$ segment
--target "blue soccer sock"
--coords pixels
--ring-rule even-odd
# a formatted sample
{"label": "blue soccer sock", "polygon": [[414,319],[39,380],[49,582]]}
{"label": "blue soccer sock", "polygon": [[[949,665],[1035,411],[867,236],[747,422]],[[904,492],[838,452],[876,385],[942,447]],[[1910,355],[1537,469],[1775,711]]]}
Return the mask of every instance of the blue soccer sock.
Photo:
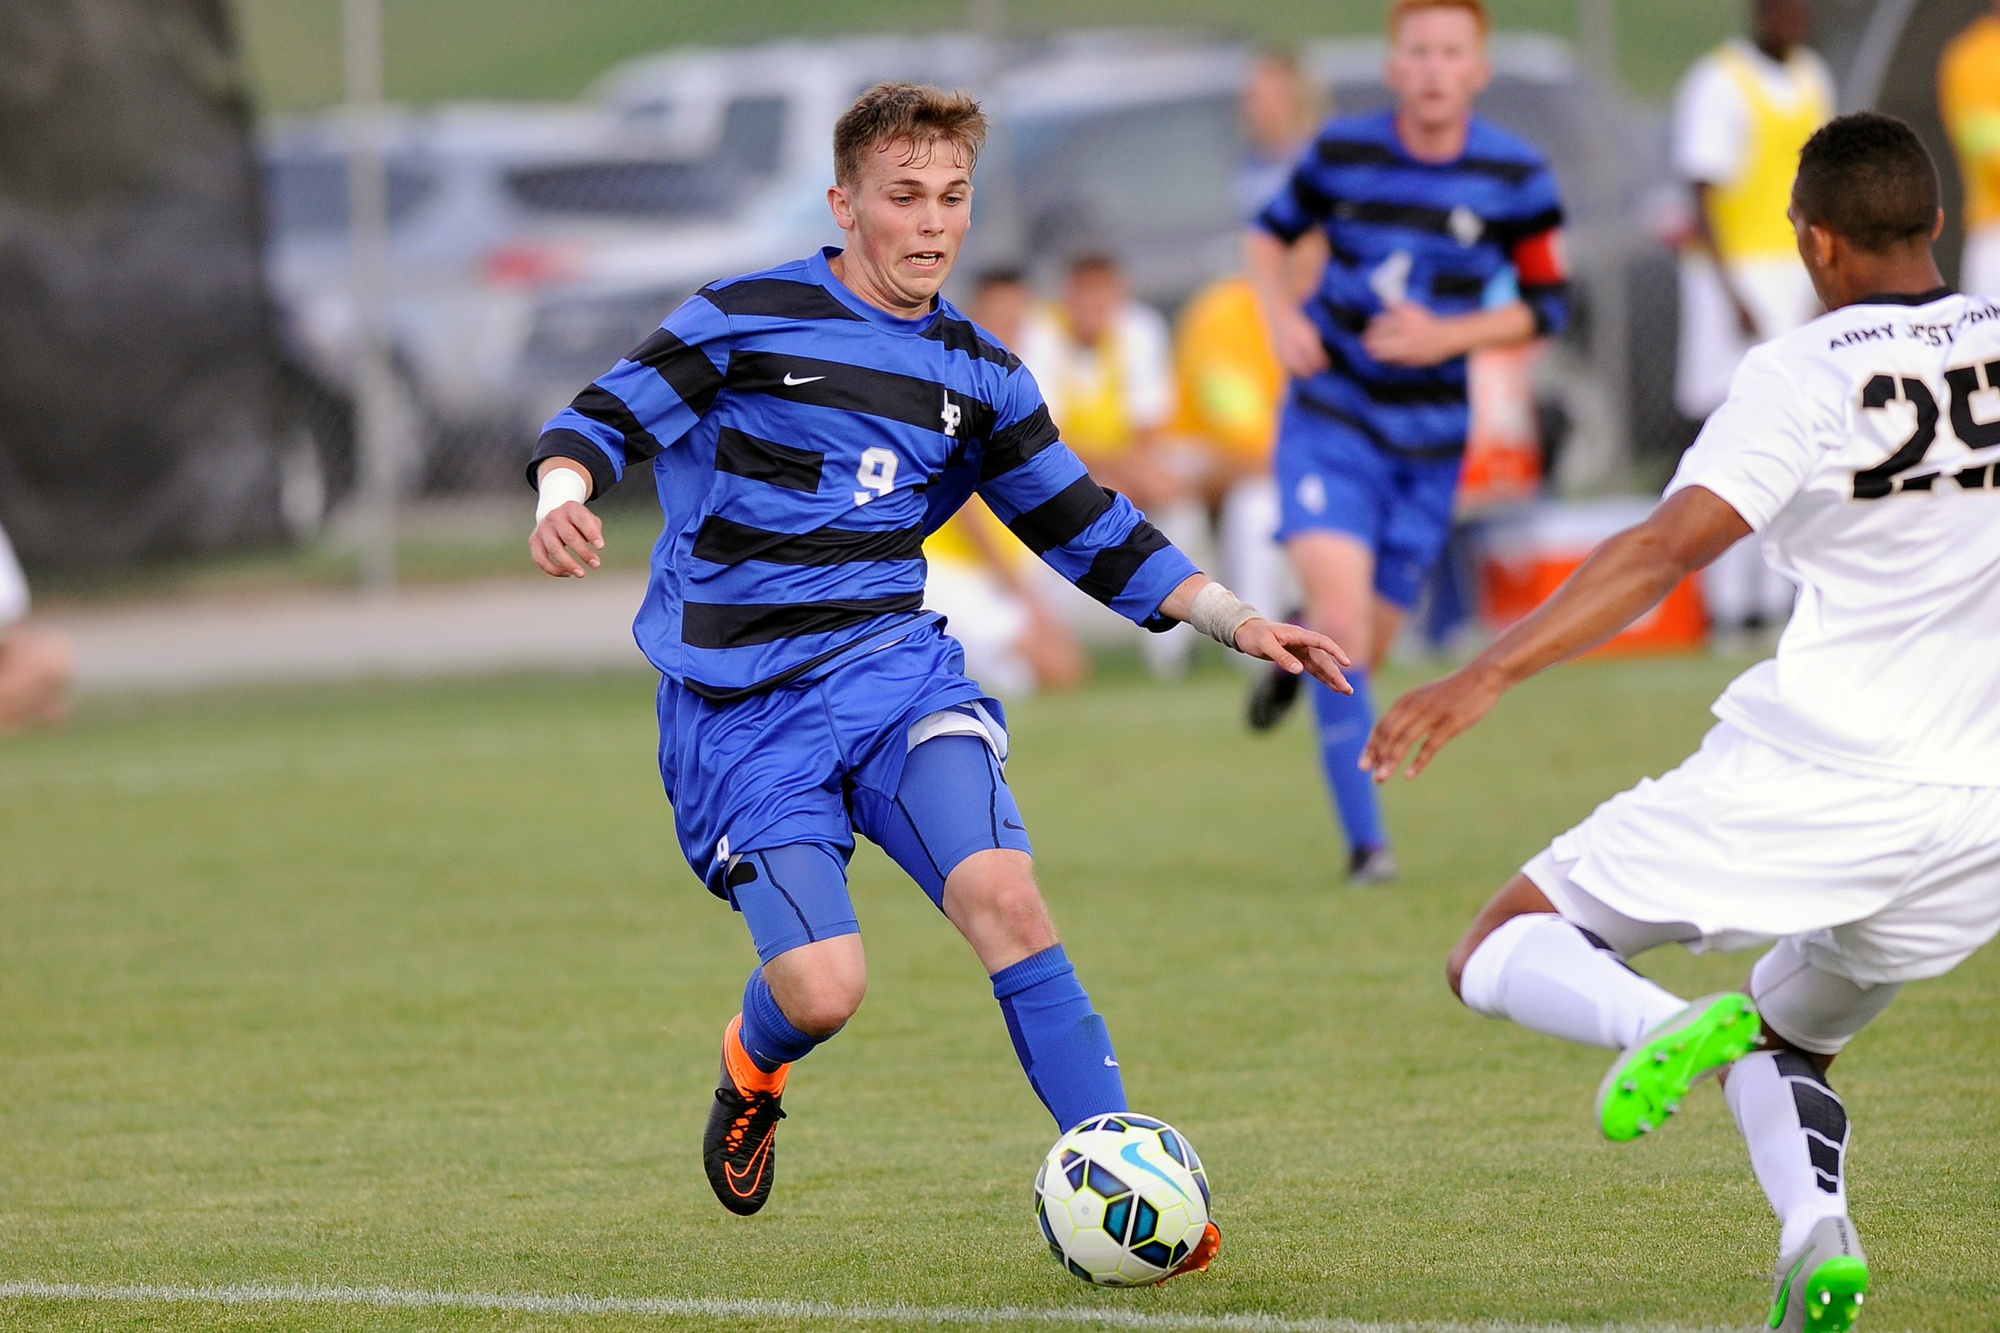
{"label": "blue soccer sock", "polygon": [[1018,1057],[1033,1089],[1064,1132],[1094,1115],[1128,1109],[1119,1069],[1104,1021],[1096,1014],[1061,945],[1053,946],[996,973],[990,979]]}
{"label": "blue soccer sock", "polygon": [[1356,767],[1375,719],[1365,670],[1350,667],[1345,673],[1354,690],[1353,695],[1342,695],[1315,681],[1309,684],[1316,715],[1322,764],[1331,793],[1351,850],[1378,848],[1386,844],[1373,777]]}
{"label": "blue soccer sock", "polygon": [[760,967],[751,973],[744,989],[740,1041],[753,1063],[766,1073],[775,1072],[780,1066],[800,1059],[828,1038],[802,1033],[789,1022],[776,1002]]}

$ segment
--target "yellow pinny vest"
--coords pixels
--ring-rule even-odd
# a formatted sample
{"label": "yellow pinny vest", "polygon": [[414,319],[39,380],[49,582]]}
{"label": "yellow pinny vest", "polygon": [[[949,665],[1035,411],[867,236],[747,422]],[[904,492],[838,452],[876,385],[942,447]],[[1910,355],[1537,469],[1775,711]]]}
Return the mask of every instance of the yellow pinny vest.
{"label": "yellow pinny vest", "polygon": [[1797,94],[1791,107],[1779,106],[1768,95],[1748,57],[1729,45],[1716,51],[1716,59],[1742,93],[1751,118],[1750,146],[1736,179],[1711,194],[1713,224],[1721,259],[1728,262],[1787,257],[1796,254],[1796,238],[1787,213],[1800,150],[1812,134],[1832,116],[1821,91],[1797,71],[1792,75]]}
{"label": "yellow pinny vest", "polygon": [[[1096,373],[1094,377],[1081,376],[1074,360],[1066,362],[1058,371],[1059,391],[1055,398],[1061,406],[1061,417],[1056,422],[1066,444],[1087,464],[1124,455],[1134,444],[1135,432],[1128,412],[1124,385],[1123,342],[1115,325],[1106,331],[1093,349]],[[1072,331],[1070,341],[1078,343]]]}

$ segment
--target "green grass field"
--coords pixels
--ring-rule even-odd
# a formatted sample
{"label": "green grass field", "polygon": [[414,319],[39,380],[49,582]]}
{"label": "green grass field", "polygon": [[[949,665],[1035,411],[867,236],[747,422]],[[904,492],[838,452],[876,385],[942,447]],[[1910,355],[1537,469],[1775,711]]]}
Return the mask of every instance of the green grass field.
{"label": "green grass field", "polygon": [[[654,772],[650,682],[633,676],[319,689],[91,706],[72,730],[0,749],[0,1283],[282,1285],[521,1295],[812,1301],[877,1310],[871,1319],[786,1307],[638,1306],[594,1312],[0,1298],[7,1329],[448,1329],[909,1326],[937,1306],[1117,1316],[1307,1319],[1744,1328],[1761,1316],[1776,1233],[1719,1096],[1704,1089],[1667,1133],[1619,1147],[1595,1138],[1588,1106],[1604,1058],[1464,1013],[1443,988],[1439,961],[1470,911],[1518,862],[1604,796],[1690,750],[1731,663],[1670,660],[1571,667],[1529,685],[1388,807],[1408,876],[1394,891],[1347,891],[1303,725],[1253,739],[1236,722],[1239,682],[1216,666],[1173,688],[1115,674],[1084,694],[1020,706],[1012,777],[1038,842],[1041,874],[1079,968],[1112,1026],[1135,1104],[1185,1127],[1209,1163],[1228,1245],[1211,1274],[1129,1294],[1088,1290],[1049,1263],[1030,1220],[1029,1179],[1054,1130],[1021,1078],[978,967],[931,907],[872,850],[854,866],[874,985],[856,1022],[794,1075],[777,1197],[757,1219],[729,1218],[710,1198],[696,1155],[720,1030],[753,957],[744,932],[679,863]],[[1947,979],[1912,987],[1835,1071],[1856,1120],[1851,1186],[1876,1273],[1869,1329],[1989,1330],[1999,1309],[2000,955],[1988,950]],[[1648,971],[1692,992],[1735,983],[1747,959],[1648,958]]]}
{"label": "green grass field", "polygon": [[[165,598],[212,599],[254,594],[353,589],[360,580],[359,550],[353,540],[328,534],[306,544],[268,549],[154,558],[134,565],[37,568],[34,589],[38,606],[70,608]],[[396,567],[400,587],[420,588],[521,577],[526,566],[526,533],[531,527],[533,496],[525,488],[481,506],[473,521],[441,530],[427,522],[423,506],[407,508],[399,521]],[[617,573],[641,573],[649,567],[650,549],[661,525],[656,511],[647,513],[620,492],[620,502],[600,505],[606,538],[602,569]]]}
{"label": "green grass field", "polygon": [[[385,5],[388,91],[397,98],[415,101],[461,98],[571,98],[618,60],[675,45],[849,32],[947,29],[968,25],[968,0],[854,0],[836,7],[807,0],[772,0],[746,7],[677,0],[393,0]],[[1022,34],[1122,24],[1171,25],[1279,41],[1379,32],[1387,0],[1272,0],[1250,7],[1231,0],[1001,0],[1008,30]],[[283,111],[326,105],[340,98],[340,0],[232,0],[260,107]],[[1624,0],[1617,5],[1622,75],[1643,96],[1662,97],[1696,54],[1742,26],[1742,0],[1676,0],[1671,4]],[[1575,34],[1577,0],[1490,0],[1499,27]]]}

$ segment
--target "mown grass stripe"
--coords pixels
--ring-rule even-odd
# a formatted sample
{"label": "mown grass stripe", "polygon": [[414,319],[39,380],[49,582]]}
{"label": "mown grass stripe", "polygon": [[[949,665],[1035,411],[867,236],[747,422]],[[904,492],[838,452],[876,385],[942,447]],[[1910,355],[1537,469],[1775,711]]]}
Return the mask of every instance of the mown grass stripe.
{"label": "mown grass stripe", "polygon": [[294,1305],[391,1309],[443,1309],[558,1315],[632,1315],[671,1318],[751,1319],[777,1321],[947,1326],[1086,1325],[1118,1329],[1187,1330],[1193,1333],[1710,1333],[1681,1325],[1566,1325],[1505,1322],[1445,1323],[1376,1322],[1254,1314],[1214,1315],[1163,1313],[1082,1307],[1049,1308],[838,1304],[830,1302],[742,1298],[638,1297],[461,1292],[374,1287],[291,1285],[95,1285],[17,1281],[0,1283],[0,1300],[144,1304],[197,1304],[231,1306]]}

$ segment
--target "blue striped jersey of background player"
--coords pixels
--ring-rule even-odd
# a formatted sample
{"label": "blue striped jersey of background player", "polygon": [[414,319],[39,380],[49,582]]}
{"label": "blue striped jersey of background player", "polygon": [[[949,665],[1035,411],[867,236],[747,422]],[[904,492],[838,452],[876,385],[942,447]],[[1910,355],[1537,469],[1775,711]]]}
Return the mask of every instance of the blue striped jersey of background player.
{"label": "blue striped jersey of background player", "polygon": [[1459,315],[1521,297],[1533,313],[1537,334],[1560,333],[1567,323],[1567,272],[1561,237],[1563,216],[1554,176],[1535,148],[1474,116],[1463,155],[1451,162],[1427,163],[1409,156],[1396,134],[1392,110],[1331,119],[1302,157],[1286,185],[1258,216],[1257,224],[1289,244],[1316,226],[1324,230],[1332,255],[1319,285],[1304,307],[1326,346],[1332,369],[1295,386],[1297,397],[1397,455],[1444,459],[1462,450],[1469,425],[1465,358],[1419,369],[1376,362],[1362,347],[1361,334],[1370,318],[1395,300],[1408,298],[1441,315]]}
{"label": "blue striped jersey of background player", "polygon": [[976,490],[1022,541],[1083,590],[1134,621],[1166,629],[1157,607],[1195,568],[1126,499],[1098,487],[1059,437],[1032,377],[1017,359],[941,298],[923,319],[899,319],[861,301],[832,276],[829,251],[701,290],[670,315],[660,329],[547,423],[529,471],[554,456],[583,462],[601,495],[632,463],[651,460],[666,520],[634,634],[659,670],[711,702],[725,703],[796,680],[854,649],[891,640],[932,616],[921,610],[926,570],[920,544]]}

